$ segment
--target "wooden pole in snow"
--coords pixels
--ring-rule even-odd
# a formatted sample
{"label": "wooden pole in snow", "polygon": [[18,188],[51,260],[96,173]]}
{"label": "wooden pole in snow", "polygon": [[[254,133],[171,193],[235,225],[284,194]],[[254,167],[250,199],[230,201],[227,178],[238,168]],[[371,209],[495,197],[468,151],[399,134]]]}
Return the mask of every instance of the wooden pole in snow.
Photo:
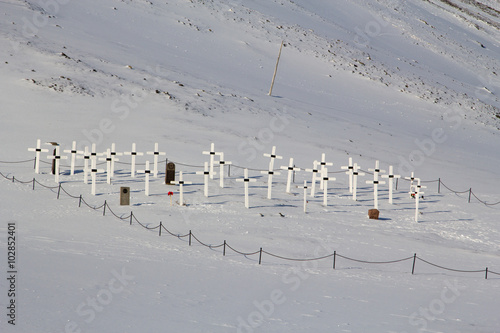
{"label": "wooden pole in snow", "polygon": [[282,41],[280,48],[279,53],[276,64],[275,68],[271,85],[268,95],[271,96],[272,94],[273,87],[274,85],[275,79],[277,72],[280,58],[282,49],[284,42]]}

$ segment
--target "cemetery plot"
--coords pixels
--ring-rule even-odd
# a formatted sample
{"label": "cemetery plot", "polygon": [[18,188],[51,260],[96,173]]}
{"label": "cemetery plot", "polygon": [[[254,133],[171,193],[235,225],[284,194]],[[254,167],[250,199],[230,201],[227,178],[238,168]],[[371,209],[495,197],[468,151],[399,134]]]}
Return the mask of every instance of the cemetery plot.
{"label": "cemetery plot", "polygon": [[[76,142],[72,141],[72,150],[64,150],[71,158],[71,168],[70,175],[75,173],[75,158],[83,159],[83,180],[86,185],[89,181],[89,175],[91,179],[91,195],[96,195],[97,174],[106,172],[108,185],[111,185],[114,169],[114,163],[122,153],[117,151],[114,143],[103,153],[96,153],[96,145],[92,144],[91,150],[86,146],[83,152],[76,150]],[[307,191],[311,188],[310,197],[315,198],[316,184],[319,180],[322,191],[322,207],[328,207],[328,194],[329,182],[337,179],[328,175],[328,167],[334,164],[326,161],[326,154],[322,152],[321,161],[313,160],[313,168],[304,170],[312,174],[311,185],[305,180],[302,187],[304,192],[303,205],[303,211],[307,214]],[[204,169],[195,173],[203,176],[203,195],[209,198],[209,181],[217,173],[213,170],[215,163],[219,164],[220,172],[219,188],[224,188],[225,164],[230,166],[232,162],[225,160],[224,153],[215,151],[215,144],[212,142],[210,151],[203,151],[203,155],[210,155],[210,160],[204,163]],[[131,151],[122,154],[131,156],[130,166],[131,170],[130,177],[134,178],[136,173],[141,173],[145,175],[144,182],[144,191],[146,196],[150,196],[150,176],[158,173],[158,157],[166,154],[159,151],[159,144],[155,143],[154,150],[145,153],[153,156],[153,167],[150,161],[145,161],[145,169],[135,171],[136,157],[144,154],[136,150],[136,144],[133,142]],[[388,179],[389,204],[393,204],[394,179],[398,179],[402,177],[393,173],[393,165],[389,166],[389,174],[379,175],[386,172],[380,169],[379,161],[375,161],[375,168],[367,170],[373,173],[373,180],[367,180],[366,183],[373,185],[373,208],[378,210],[379,185],[386,184],[380,178]],[[353,200],[357,202],[358,188],[358,177],[366,175],[360,169],[359,165],[349,158],[348,165],[339,167],[348,175],[349,189]],[[184,206],[184,185],[193,183],[184,180],[183,172],[179,172],[179,180],[176,181],[175,164],[167,160],[165,174],[165,185],[179,185],[179,204]],[[271,153],[264,153],[263,156],[269,158],[268,170],[260,172],[267,176],[267,199],[272,199],[273,177],[281,174],[274,170],[275,160],[284,158],[276,154],[276,146],[272,146]],[[423,194],[422,190],[426,186],[421,186],[420,181],[412,172],[410,177],[405,177],[410,183],[410,197],[415,200],[415,221],[418,222],[419,213],[419,204]],[[295,180],[295,174],[303,169],[295,166],[293,158],[289,158],[288,166],[284,165],[279,168],[287,172],[286,177],[280,181],[286,183],[285,193],[291,193],[291,185]],[[60,183],[60,160],[69,158],[60,154],[60,148],[57,144],[54,150],[54,154],[46,157],[54,161],[54,174],[56,182]],[[245,207],[249,209],[249,183],[258,181],[248,176],[248,168],[244,168],[244,177],[235,179],[235,182],[244,182]],[[28,151],[35,152],[35,174],[38,170],[40,152],[48,152],[48,149],[41,149],[41,140],[37,140],[36,148],[29,148]],[[105,161],[106,169],[97,168],[97,160]],[[169,195],[172,199],[173,192],[168,191]],[[214,161],[216,156],[220,157],[218,161]],[[98,159],[100,155],[106,156]]]}

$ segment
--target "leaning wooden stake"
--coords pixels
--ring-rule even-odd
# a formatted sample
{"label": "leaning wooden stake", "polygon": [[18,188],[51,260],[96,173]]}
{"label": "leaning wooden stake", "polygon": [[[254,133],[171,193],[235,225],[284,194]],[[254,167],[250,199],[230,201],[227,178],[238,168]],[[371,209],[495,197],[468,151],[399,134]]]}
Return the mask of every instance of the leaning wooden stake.
{"label": "leaning wooden stake", "polygon": [[273,87],[274,85],[275,79],[277,72],[280,58],[283,45],[284,42],[282,41],[280,48],[279,53],[276,64],[275,68],[271,85],[268,95],[271,96],[272,94]]}

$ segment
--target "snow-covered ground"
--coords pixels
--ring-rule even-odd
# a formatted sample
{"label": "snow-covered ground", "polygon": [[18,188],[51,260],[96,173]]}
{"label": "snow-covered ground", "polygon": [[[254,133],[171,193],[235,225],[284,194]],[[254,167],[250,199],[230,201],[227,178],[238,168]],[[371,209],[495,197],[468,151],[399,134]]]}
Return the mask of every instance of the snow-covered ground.
{"label": "snow-covered ground", "polygon": [[[0,128],[0,173],[29,183],[35,176],[39,184],[13,182],[0,176],[0,248],[3,277],[0,284],[1,332],[407,332],[498,332],[500,288],[500,229],[497,223],[500,205],[483,205],[499,201],[500,55],[499,6],[497,1],[407,1],[385,0],[288,1],[174,0],[162,3],[139,0],[39,1],[2,0],[0,27],[0,93],[2,104]],[[108,186],[104,173],[98,176],[97,195],[92,197],[90,185],[83,184],[82,159],[74,176],[69,175],[68,160],[62,160],[61,187],[75,198],[59,192],[44,152],[40,175],[34,174],[33,161],[13,164],[4,162],[31,160],[37,138],[69,148],[75,139],[80,150],[94,142],[101,153],[115,143],[119,152],[130,151],[133,142],[141,152],[153,151],[155,141],[191,184],[184,187],[185,206],[178,206],[179,187],[164,185],[165,159],[161,157],[159,178],[151,179],[151,196],[144,195],[144,174],[130,178],[130,156],[120,156],[115,179]],[[424,197],[420,202],[419,224],[414,221],[415,200],[409,198],[410,182],[399,179],[393,205],[388,204],[388,185],[379,185],[380,221],[367,219],[367,210],[373,207],[373,186],[364,183],[373,176],[359,177],[358,200],[353,202],[348,189],[348,176],[340,172],[350,156],[366,172],[379,160],[383,170],[393,164],[395,173],[408,177],[412,171],[425,182]],[[277,146],[276,170],[293,158],[298,168],[311,168],[324,152],[329,166],[328,207],[323,206],[323,190],[308,198],[307,215],[303,211],[303,180],[311,184],[311,172],[297,171],[291,194],[285,193],[286,171],[274,177],[273,198],[267,200],[267,170],[272,146]],[[202,167],[211,143],[233,164],[223,189],[219,188],[219,174],[209,184],[209,198],[204,197]],[[176,235],[192,234],[204,243],[216,246],[224,243],[241,252],[256,254],[244,256],[224,247],[209,248],[186,236],[181,239],[128,222],[131,210],[138,221],[151,228],[161,225]],[[8,237],[15,224],[16,273],[8,273]],[[245,209],[241,168],[250,167],[250,209]],[[272,96],[267,96],[281,41],[284,45]],[[120,186],[131,187],[131,206],[119,206]],[[108,212],[78,206],[80,194],[92,208],[107,202]],[[15,325],[8,324],[9,301],[16,300]],[[370,264],[349,260],[344,257],[374,262],[407,259],[393,264]],[[452,269],[479,272],[469,273],[446,270],[428,265],[420,259]],[[329,257],[315,261],[290,261],[269,255],[299,259]],[[140,170],[151,155],[137,157]],[[169,191],[174,191],[174,205],[170,205]],[[414,253],[418,258],[412,275]]]}

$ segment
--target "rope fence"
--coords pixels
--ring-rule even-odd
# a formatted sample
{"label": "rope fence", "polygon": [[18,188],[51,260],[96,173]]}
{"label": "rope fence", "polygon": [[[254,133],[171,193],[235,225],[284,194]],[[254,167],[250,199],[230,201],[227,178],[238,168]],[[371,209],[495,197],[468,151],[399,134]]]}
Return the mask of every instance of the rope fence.
{"label": "rope fence", "polygon": [[225,257],[227,248],[238,254],[247,258],[259,254],[258,263],[262,265],[263,253],[274,258],[287,261],[301,262],[325,260],[329,258],[333,258],[333,269],[337,269],[338,258],[358,263],[379,265],[384,264],[393,264],[412,260],[412,267],[411,274],[415,274],[416,261],[418,260],[426,264],[443,270],[462,273],[484,273],[485,279],[488,279],[488,274],[500,276],[500,272],[493,271],[486,267],[485,269],[469,270],[456,269],[436,264],[417,256],[416,252],[413,256],[385,261],[371,261],[349,257],[336,252],[319,257],[307,258],[294,258],[276,254],[266,251],[261,247],[258,251],[252,252],[243,252],[238,250],[227,243],[225,239],[223,243],[217,245],[207,244],[194,235],[191,230],[186,235],[176,234],[165,227],[161,221],[157,226],[151,227],[139,221],[132,210],[129,215],[121,216],[115,213],[106,201],[100,206],[93,206],[86,202],[82,195],[74,196],[64,189],[61,184],[58,186],[47,186],[39,182],[35,179],[28,181],[20,181],[13,176],[11,178],[0,172],[0,175],[7,180],[24,184],[33,183],[33,190],[35,190],[35,183],[43,187],[51,190],[58,189],[57,194],[58,200],[61,191],[65,194],[74,199],[79,199],[79,208],[83,202],[89,208],[95,211],[102,210],[105,217],[107,211],[120,221],[129,220],[131,225],[135,222],[143,228],[151,231],[158,229],[158,235],[161,236],[162,230],[171,236],[176,237],[181,240],[186,237],[189,237],[189,246],[192,246],[192,239],[202,246],[213,249],[223,248],[222,252]]}

